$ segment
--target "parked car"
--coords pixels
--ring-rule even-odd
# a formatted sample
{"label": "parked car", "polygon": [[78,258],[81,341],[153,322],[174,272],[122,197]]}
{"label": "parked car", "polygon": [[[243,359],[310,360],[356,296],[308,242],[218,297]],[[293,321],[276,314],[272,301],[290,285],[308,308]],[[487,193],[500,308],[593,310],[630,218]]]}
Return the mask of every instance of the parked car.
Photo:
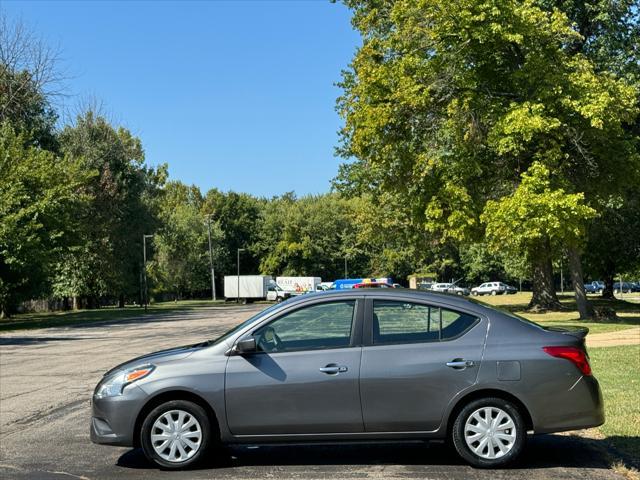
{"label": "parked car", "polygon": [[355,284],[353,288],[397,288],[392,284],[384,282],[366,282]]}
{"label": "parked car", "polygon": [[140,445],[146,457],[164,469],[185,468],[216,455],[218,445],[233,443],[340,441],[399,439],[441,440],[449,438],[461,458],[478,467],[499,467],[515,460],[522,452],[528,431],[539,434],[594,427],[604,423],[603,402],[599,386],[591,371],[585,345],[586,327],[543,327],[519,317],[462,298],[404,289],[353,289],[300,296],[266,309],[214,340],[139,357],[109,370],[96,386],[92,399],[91,438],[94,443],[131,447]]}
{"label": "parked car", "polygon": [[627,282],[622,282],[622,284],[619,282],[615,282],[613,285],[613,290],[615,294],[622,292],[623,293],[631,293],[633,290],[633,285]]}
{"label": "parked car", "polygon": [[[501,282],[485,282],[477,287],[471,288],[471,294],[475,296],[480,295],[491,295],[504,294],[508,293],[508,285]],[[511,287],[514,290],[510,293],[516,293],[517,291],[515,288]]]}
{"label": "parked car", "polygon": [[435,283],[431,285],[431,291],[439,292],[443,293],[447,293],[447,291],[454,285],[451,283]]}
{"label": "parked car", "polygon": [[316,286],[316,291],[326,291],[328,290],[335,289],[335,287],[334,282],[322,282]]}
{"label": "parked car", "polygon": [[[605,286],[604,282],[600,281],[592,281],[591,283],[586,285],[591,285],[595,291],[591,293],[596,293],[601,294],[604,290]],[[586,290],[586,286],[585,284],[585,288]],[[587,292],[590,293],[592,292]]]}
{"label": "parked car", "polygon": [[465,287],[458,286],[454,283],[434,283],[431,287],[431,291],[460,295],[469,295],[470,293],[469,289]]}
{"label": "parked car", "polygon": [[460,286],[453,284],[455,285],[453,285],[447,289],[446,293],[448,293],[463,296],[467,296],[470,294],[470,290],[468,288]]}
{"label": "parked car", "polygon": [[598,293],[598,290],[596,286],[592,283],[586,283],[588,284],[584,284],[585,293],[590,294],[594,294]]}

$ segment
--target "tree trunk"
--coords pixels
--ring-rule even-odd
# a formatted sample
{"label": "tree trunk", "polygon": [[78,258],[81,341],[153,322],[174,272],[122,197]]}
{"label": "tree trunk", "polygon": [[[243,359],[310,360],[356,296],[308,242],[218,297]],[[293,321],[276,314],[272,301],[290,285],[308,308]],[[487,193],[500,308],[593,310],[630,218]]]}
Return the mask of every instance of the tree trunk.
{"label": "tree trunk", "polygon": [[528,309],[532,311],[559,310],[563,308],[557,297],[554,287],[550,246],[548,238],[533,256],[533,267],[532,284],[533,296],[529,304]]}
{"label": "tree trunk", "polygon": [[123,294],[120,294],[118,302],[118,308],[124,308],[125,306],[125,298]]}
{"label": "tree trunk", "polygon": [[569,263],[571,278],[575,295],[577,306],[581,320],[585,320],[592,319],[594,315],[593,307],[586,297],[586,292],[584,286],[582,266],[580,253],[574,248],[569,248],[567,251],[569,259]]}
{"label": "tree trunk", "polygon": [[602,298],[609,299],[614,299],[613,287],[614,281],[614,273],[608,273],[605,275],[604,282],[605,285],[602,294]]}
{"label": "tree trunk", "polygon": [[72,308],[74,311],[79,309],[79,300],[77,296],[75,294],[73,297],[72,304]]}

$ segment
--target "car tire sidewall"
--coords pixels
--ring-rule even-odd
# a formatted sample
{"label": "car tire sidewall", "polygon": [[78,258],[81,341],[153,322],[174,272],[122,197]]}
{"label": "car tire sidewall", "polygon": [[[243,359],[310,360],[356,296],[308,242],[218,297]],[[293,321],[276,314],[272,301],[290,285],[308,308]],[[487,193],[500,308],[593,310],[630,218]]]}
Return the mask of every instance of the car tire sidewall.
{"label": "car tire sidewall", "polygon": [[491,296],[492,294],[493,296],[497,295],[497,291],[496,290],[492,290],[491,292]]}
{"label": "car tire sidewall", "polygon": [[[140,441],[145,455],[148,459],[164,469],[184,469],[194,466],[207,456],[206,453],[210,448],[213,443],[211,423],[205,410],[197,404],[189,401],[181,400],[173,400],[162,404],[152,410],[146,417],[141,428]],[[152,426],[158,417],[164,413],[171,410],[183,410],[194,416],[201,426],[202,434],[202,441],[199,449],[194,456],[183,462],[176,463],[168,462],[158,455],[152,447],[150,438]]]}
{"label": "car tire sidewall", "polygon": [[[522,415],[516,406],[510,402],[500,398],[486,398],[477,400],[471,402],[462,409],[456,418],[452,428],[452,441],[455,448],[459,455],[472,466],[482,468],[492,468],[501,467],[510,464],[518,458],[522,451],[526,442],[526,430]],[[474,453],[466,443],[464,436],[464,429],[467,418],[478,409],[483,407],[496,407],[504,411],[510,415],[515,425],[516,431],[516,440],[511,450],[503,457],[496,459],[485,459],[478,456]]]}

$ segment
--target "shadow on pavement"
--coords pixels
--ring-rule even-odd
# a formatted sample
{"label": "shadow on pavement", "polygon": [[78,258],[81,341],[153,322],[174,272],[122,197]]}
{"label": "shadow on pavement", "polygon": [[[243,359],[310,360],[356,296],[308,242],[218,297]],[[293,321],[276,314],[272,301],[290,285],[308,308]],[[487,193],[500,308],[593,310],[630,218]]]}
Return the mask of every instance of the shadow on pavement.
{"label": "shadow on pavement", "polygon": [[[452,448],[442,443],[415,443],[389,443],[331,444],[236,446],[227,447],[219,459],[200,465],[200,469],[250,467],[257,466],[346,465],[373,465],[442,466],[447,465],[460,467],[465,465]],[[525,451],[519,461],[508,468],[512,470],[558,468],[577,468],[610,469],[611,461],[605,450],[610,447],[608,440],[597,440],[568,435],[543,435],[529,438]],[[141,449],[127,451],[118,459],[117,466],[134,469],[157,469],[154,465],[147,461]]]}
{"label": "shadow on pavement", "polygon": [[0,337],[0,346],[24,346],[38,344],[43,344],[49,342],[66,341],[83,340],[94,339],[97,337]]}

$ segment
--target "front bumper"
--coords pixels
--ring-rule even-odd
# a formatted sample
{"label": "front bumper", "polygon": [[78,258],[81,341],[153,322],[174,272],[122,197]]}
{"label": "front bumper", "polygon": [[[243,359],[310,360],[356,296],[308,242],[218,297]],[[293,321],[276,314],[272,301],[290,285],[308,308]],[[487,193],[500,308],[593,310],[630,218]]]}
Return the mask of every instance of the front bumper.
{"label": "front bumper", "polygon": [[92,403],[92,416],[90,428],[90,435],[92,443],[119,446],[133,446],[135,424],[137,417],[149,397],[137,384],[126,386],[123,395],[98,399],[93,396]]}

